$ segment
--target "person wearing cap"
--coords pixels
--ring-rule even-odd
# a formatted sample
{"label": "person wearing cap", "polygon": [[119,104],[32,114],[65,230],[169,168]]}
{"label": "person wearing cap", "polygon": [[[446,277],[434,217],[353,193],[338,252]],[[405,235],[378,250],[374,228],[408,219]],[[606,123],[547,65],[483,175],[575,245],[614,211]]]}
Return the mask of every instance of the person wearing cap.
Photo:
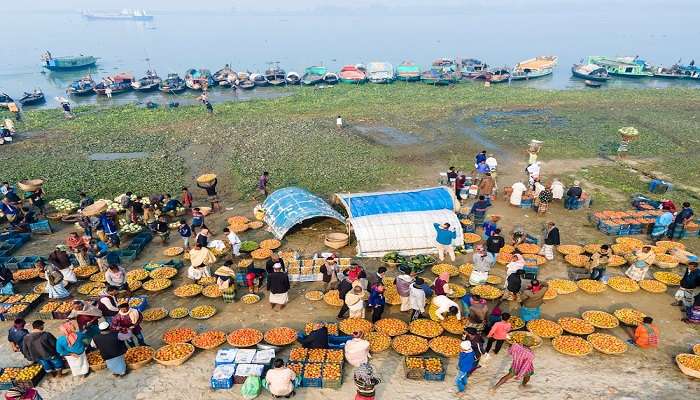
{"label": "person wearing cap", "polygon": [[647,245],[644,245],[641,250],[636,250],[634,253],[634,261],[624,273],[631,279],[638,282],[644,279],[650,267],[654,262],[656,257],[655,253],[651,250],[651,246]]}
{"label": "person wearing cap", "polygon": [[465,390],[468,383],[468,376],[473,370],[476,362],[476,358],[473,350],[472,349],[472,344],[469,340],[465,340],[460,343],[460,351],[458,361],[458,371],[455,379],[455,383],[458,393],[463,393]]}
{"label": "person wearing cap", "polygon": [[286,305],[288,301],[288,292],[290,288],[290,283],[288,275],[284,272],[282,272],[282,267],[281,263],[275,263],[273,266],[273,272],[268,276],[267,283],[267,290],[270,292],[269,297],[269,301],[273,310],[274,310],[276,305],[280,305],[279,309],[282,310]]}
{"label": "person wearing cap", "polygon": [[116,264],[110,264],[108,268],[105,272],[105,280],[107,285],[115,287],[119,290],[122,291],[122,290],[127,291],[129,290],[126,272],[124,268]]}
{"label": "person wearing cap", "polygon": [[120,377],[126,374],[125,354],[127,350],[126,342],[119,340],[117,331],[111,330],[109,322],[101,321],[98,326],[100,333],[92,339],[91,345],[99,351],[102,358],[105,362],[108,369],[116,376]]}
{"label": "person wearing cap", "polygon": [[348,363],[354,367],[358,367],[368,361],[370,355],[369,354],[370,342],[364,339],[364,332],[360,331],[352,332],[352,339],[345,344],[344,348],[345,358]]}
{"label": "person wearing cap", "polygon": [[521,344],[516,342],[513,343],[508,350],[508,353],[512,359],[511,365],[507,374],[499,379],[495,386],[491,389],[493,393],[502,385],[512,378],[515,377],[520,380],[523,387],[526,386],[534,372],[534,353],[530,348],[536,344],[534,337],[529,336],[525,336]]}
{"label": "person wearing cap", "polygon": [[436,239],[437,249],[440,261],[444,261],[444,253],[447,252],[450,258],[454,263],[455,259],[455,255],[452,243],[456,236],[456,232],[454,228],[451,228],[449,223],[446,222],[442,224],[434,223],[433,225],[436,232]]}
{"label": "person wearing cap", "polygon": [[49,254],[48,259],[51,264],[55,267],[60,270],[63,275],[65,281],[69,283],[73,283],[77,282],[77,278],[73,270],[73,266],[68,255],[66,251],[67,246],[60,244],[56,246],[53,252]]}
{"label": "person wearing cap", "polygon": [[568,189],[566,193],[565,208],[569,210],[575,209],[577,204],[581,197],[583,193],[579,180],[575,180],[572,187]]}
{"label": "person wearing cap", "polygon": [[233,303],[235,299],[236,286],[235,277],[236,274],[234,270],[229,267],[234,263],[229,260],[224,263],[224,266],[220,267],[215,271],[215,275],[217,280],[217,285],[222,295],[223,303]]}
{"label": "person wearing cap", "polygon": [[117,332],[120,340],[125,341],[128,346],[137,347],[133,337],[136,337],[139,346],[146,346],[142,329],[140,325],[143,320],[143,316],[141,312],[134,308],[130,307],[129,302],[125,302],[118,305],[119,311],[113,318],[111,324],[111,328]]}

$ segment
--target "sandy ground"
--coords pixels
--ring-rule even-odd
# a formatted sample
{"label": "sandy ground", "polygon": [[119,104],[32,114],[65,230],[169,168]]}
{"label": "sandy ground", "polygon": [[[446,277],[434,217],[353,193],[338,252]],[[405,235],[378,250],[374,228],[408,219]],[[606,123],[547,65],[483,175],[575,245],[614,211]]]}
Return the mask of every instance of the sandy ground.
{"label": "sandy ground", "polygon": [[[554,351],[548,342],[536,351],[536,374],[526,389],[514,382],[505,384],[496,396],[489,396],[488,389],[508,370],[509,360],[504,350],[472,375],[465,398],[542,399],[681,399],[700,392],[700,381],[688,378],[675,367],[673,355],[687,351],[692,344],[700,342],[699,327],[691,327],[680,322],[681,313],[671,305],[673,291],[663,294],[652,294],[641,291],[634,294],[622,294],[609,290],[595,297],[579,292],[557,298],[543,305],[543,316],[554,319],[566,315],[577,315],[588,309],[612,310],[624,306],[633,306],[654,317],[661,330],[660,349],[644,351],[632,348],[623,356],[607,356],[597,353],[581,358],[565,356]],[[41,394],[47,399],[89,398],[104,399],[240,399],[240,385],[228,391],[214,391],[209,388],[209,378],[213,367],[214,351],[199,351],[181,367],[165,367],[153,364],[117,380],[104,370],[81,380],[66,376],[56,379],[45,378],[40,385]],[[320,302],[311,302],[302,297],[305,290],[321,288],[319,283],[293,284],[289,306],[282,312],[271,311],[266,300],[254,305],[234,304],[224,305],[221,301],[201,297],[191,300],[174,298],[171,290],[157,294],[149,294],[149,305],[172,308],[177,305],[214,304],[220,311],[208,321],[196,321],[188,318],[143,324],[147,342],[154,347],[162,346],[161,334],[172,326],[187,326],[197,330],[218,329],[228,332],[240,327],[266,329],[277,326],[289,326],[299,330],[309,320],[335,320],[337,309]],[[445,382],[429,382],[405,380],[399,356],[390,351],[375,355],[373,361],[381,373],[384,381],[378,388],[377,399],[457,399],[454,392],[455,360],[448,360],[448,374]],[[587,224],[585,211],[569,212],[554,204],[546,217],[539,217],[530,211],[512,208],[499,199],[492,211],[504,216],[504,228],[508,233],[514,224],[520,224],[538,236],[544,223],[551,219],[558,222],[564,243],[604,242],[608,239]],[[295,231],[284,239],[284,248],[300,250],[308,258],[314,253],[327,250],[319,239],[323,233],[341,228],[335,223],[324,221]],[[354,399],[351,368],[346,368],[344,386],[339,390],[303,388],[298,390],[296,399]],[[65,226],[56,234],[35,239],[19,251],[20,255],[45,254],[64,238],[70,227]],[[226,217],[242,213],[249,215],[254,203],[230,202],[223,205],[232,209],[207,220],[219,237]],[[585,166],[604,162],[599,160],[571,163],[566,160],[552,160],[544,166],[565,175]],[[161,260],[163,247],[154,240],[134,263],[134,268],[151,260]],[[566,268],[559,255],[556,260],[544,265],[541,278],[566,277]],[[0,366],[7,367],[27,364],[23,358],[1,343]],[[502,186],[509,185],[520,176],[521,167],[504,168],[499,178]],[[408,178],[404,184],[432,184],[437,173],[431,171],[429,176]],[[261,240],[270,236],[263,231],[244,233],[243,239]],[[408,320],[394,305],[384,314]],[[373,272],[380,264],[375,260],[362,261]],[[619,327],[610,332],[625,339],[625,332]],[[493,273],[504,276],[504,267],[496,266]],[[56,321],[47,324],[50,331],[57,333]],[[182,270],[174,286],[186,281]],[[341,250],[343,255],[352,256],[352,247]],[[698,252],[698,241],[686,242]],[[466,262],[466,256],[461,256],[456,263]],[[25,284],[20,288],[28,291],[31,285]],[[267,392],[259,398],[271,398]],[[432,280],[430,271],[423,275]],[[613,269],[610,273],[617,274],[620,270]],[[180,243],[173,238],[171,244]],[[36,318],[34,313],[28,320]]]}

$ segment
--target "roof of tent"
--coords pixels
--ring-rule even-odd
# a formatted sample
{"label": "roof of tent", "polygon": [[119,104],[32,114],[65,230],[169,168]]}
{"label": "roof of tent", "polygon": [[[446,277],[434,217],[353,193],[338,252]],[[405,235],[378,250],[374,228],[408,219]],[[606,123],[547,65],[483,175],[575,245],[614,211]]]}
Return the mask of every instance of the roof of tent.
{"label": "roof of tent", "polygon": [[262,206],[265,211],[264,221],[269,225],[275,237],[280,239],[294,226],[306,220],[319,217],[326,217],[335,219],[345,224],[345,218],[331,207],[327,202],[304,189],[296,187],[287,187],[274,192],[267,197]]}
{"label": "roof of tent", "polygon": [[357,246],[358,256],[369,257],[380,257],[391,251],[398,251],[406,255],[435,252],[436,247],[436,231],[433,224],[448,222],[456,229],[457,236],[452,245],[460,246],[464,244],[462,229],[456,214],[450,210],[431,210],[425,211],[406,212],[365,216],[351,219],[351,222],[358,245]]}
{"label": "roof of tent", "polygon": [[350,218],[354,218],[372,215],[404,212],[425,211],[446,209],[454,211],[458,211],[458,203],[454,195],[453,191],[446,187],[436,187],[432,188],[402,191],[369,193],[349,194],[335,194],[347,211]]}

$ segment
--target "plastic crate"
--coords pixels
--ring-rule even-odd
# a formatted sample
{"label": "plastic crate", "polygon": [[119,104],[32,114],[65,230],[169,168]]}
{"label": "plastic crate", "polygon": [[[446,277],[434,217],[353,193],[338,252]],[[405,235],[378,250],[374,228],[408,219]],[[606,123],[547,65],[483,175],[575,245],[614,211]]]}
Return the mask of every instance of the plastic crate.
{"label": "plastic crate", "polygon": [[212,377],[211,379],[210,377],[210,385],[212,389],[217,390],[231,389],[234,385],[234,381],[233,377],[232,377],[225,379],[216,379]]}
{"label": "plastic crate", "polygon": [[570,280],[575,281],[576,281],[584,279],[589,279],[590,277],[590,272],[585,268],[572,267],[568,267],[567,274]]}
{"label": "plastic crate", "polygon": [[306,378],[302,377],[301,384],[302,387],[310,387],[319,388],[323,387],[323,383],[321,378]]}
{"label": "plastic crate", "polygon": [[30,224],[30,230],[32,233],[45,234],[52,234],[53,230],[48,220],[45,220]]}
{"label": "plastic crate", "polygon": [[19,262],[17,258],[12,257],[4,263],[5,267],[11,270],[17,270],[19,267]]}
{"label": "plastic crate", "polygon": [[133,262],[136,259],[138,255],[136,251],[127,249],[123,249],[119,250],[119,259],[121,263],[129,262]]}
{"label": "plastic crate", "polygon": [[148,297],[145,295],[141,295],[137,296],[131,296],[131,298],[137,298],[142,299],[142,301],[140,305],[136,307],[133,308],[137,309],[139,312],[143,312],[146,308],[147,309],[149,305],[148,302]]}
{"label": "plastic crate", "polygon": [[446,377],[446,373],[444,367],[441,373],[434,374],[436,373],[431,373],[427,371],[425,371],[423,378],[428,381],[444,381]]}
{"label": "plastic crate", "polygon": [[343,382],[343,376],[344,372],[343,363],[334,363],[339,365],[340,369],[340,375],[339,379],[337,379],[329,380],[322,376],[322,387],[325,388],[330,388],[337,389],[341,387]]}
{"label": "plastic crate", "polygon": [[166,262],[163,262],[163,265],[171,267],[178,269],[182,268],[184,266],[184,262],[182,260],[178,259],[171,259]]}
{"label": "plastic crate", "polygon": [[37,374],[31,379],[33,380],[25,381],[14,381],[14,385],[15,385],[21,388],[32,388],[36,387],[43,378],[45,376],[45,372],[43,368],[41,368]]}

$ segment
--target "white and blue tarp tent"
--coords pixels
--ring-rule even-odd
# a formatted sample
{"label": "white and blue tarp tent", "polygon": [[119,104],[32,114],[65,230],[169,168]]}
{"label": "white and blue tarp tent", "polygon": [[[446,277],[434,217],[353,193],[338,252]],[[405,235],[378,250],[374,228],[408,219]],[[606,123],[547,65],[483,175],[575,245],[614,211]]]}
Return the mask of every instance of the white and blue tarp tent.
{"label": "white and blue tarp tent", "polygon": [[452,245],[459,246],[464,245],[462,228],[455,212],[459,209],[459,204],[452,190],[446,187],[436,187],[432,188],[389,192],[350,194],[336,194],[336,197],[346,210],[348,215],[348,223],[352,226],[357,242],[357,256],[372,257],[379,257],[388,252],[397,251],[406,255],[435,252],[436,248],[436,232],[433,224],[447,222],[456,230],[457,236]]}
{"label": "white and blue tarp tent", "polygon": [[314,218],[325,217],[335,219],[342,223],[345,223],[345,218],[320,197],[316,196],[304,189],[296,187],[287,187],[274,192],[267,197],[262,205],[264,212],[264,222],[270,227],[273,234],[277,239],[282,239],[289,230],[296,225],[301,223],[306,220]]}

